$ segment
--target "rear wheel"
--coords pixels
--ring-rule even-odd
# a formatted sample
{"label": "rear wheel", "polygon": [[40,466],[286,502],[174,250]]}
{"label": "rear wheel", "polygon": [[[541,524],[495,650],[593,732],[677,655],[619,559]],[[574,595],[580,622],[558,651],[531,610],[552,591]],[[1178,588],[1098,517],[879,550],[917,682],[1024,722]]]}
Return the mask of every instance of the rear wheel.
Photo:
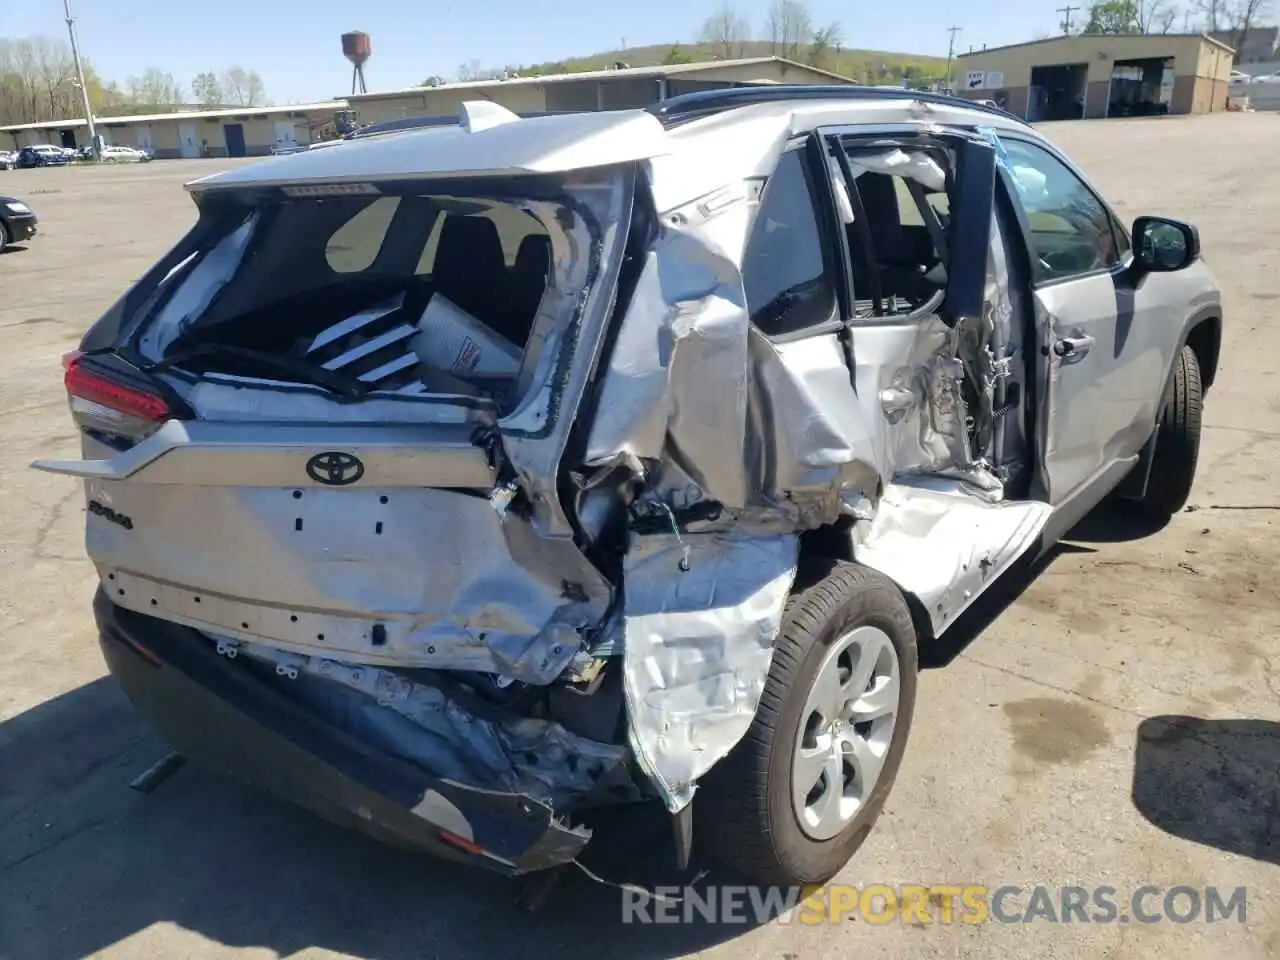
{"label": "rear wheel", "polygon": [[0,222],[0,253],[3,253],[7,246],[9,241],[9,237],[6,225],[2,222]]}
{"label": "rear wheel", "polygon": [[788,886],[826,882],[848,862],[870,831],[887,798],[905,749],[915,697],[917,666],[916,638],[910,612],[899,588],[880,573],[852,564],[831,562],[811,585],[794,596],[785,615],[760,706],[747,736],[704,778],[697,795],[695,841],[711,856],[741,871],[756,883]]}
{"label": "rear wheel", "polygon": [[1189,499],[1197,468],[1201,429],[1203,389],[1197,356],[1189,346],[1183,346],[1175,363],[1173,376],[1167,389],[1154,436],[1153,460],[1146,491],[1136,505],[1141,511],[1157,519],[1168,519],[1181,510]]}

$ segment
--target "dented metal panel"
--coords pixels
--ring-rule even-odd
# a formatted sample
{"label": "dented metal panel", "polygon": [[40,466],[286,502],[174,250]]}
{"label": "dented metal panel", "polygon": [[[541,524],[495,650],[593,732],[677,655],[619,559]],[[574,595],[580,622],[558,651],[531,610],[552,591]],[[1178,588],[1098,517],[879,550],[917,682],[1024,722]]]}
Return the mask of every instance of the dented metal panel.
{"label": "dented metal panel", "polygon": [[[119,605],[203,630],[246,639],[266,639],[282,649],[364,663],[490,672],[536,684],[548,684],[564,670],[608,609],[613,589],[569,541],[539,537],[528,520],[510,514],[500,518],[484,496],[439,489],[375,487],[344,490],[274,488],[104,482],[88,482],[87,496],[134,520],[132,530],[93,515],[88,519],[86,547]],[[163,530],[165,536],[146,536],[147,528]]]}
{"label": "dented metal panel", "polygon": [[797,561],[796,536],[735,532],[676,536],[658,535],[638,538],[629,551],[624,578],[624,665],[630,741],[640,765],[671,810],[679,810],[691,800],[697,779],[727,754],[749,729],[761,696]]}
{"label": "dented metal panel", "polygon": [[743,192],[737,200],[716,210],[713,227],[706,216],[691,210],[668,216],[646,262],[601,383],[598,412],[587,441],[587,466],[627,465],[638,474],[643,471],[642,461],[657,461],[668,455],[698,487],[698,499],[709,498],[735,509],[746,505],[750,491],[743,473],[744,423],[748,398],[748,323],[739,264],[750,213]]}
{"label": "dented metal panel", "polygon": [[220,652],[234,656],[239,652],[271,664],[279,677],[293,681],[303,674],[317,682],[294,684],[293,691],[361,741],[420,764],[443,778],[487,789],[522,794],[556,808],[571,808],[607,785],[615,799],[639,799],[623,765],[626,749],[623,745],[599,743],[572,733],[555,721],[530,717],[487,718],[465,708],[436,686],[417,682],[401,673],[366,665],[354,665],[331,659],[286,653],[268,646],[251,643],[239,644],[225,637],[220,639]]}
{"label": "dented metal panel", "polygon": [[1032,501],[989,503],[974,497],[953,481],[922,478],[889,486],[878,504],[868,533],[855,549],[858,561],[885,574],[916,597],[928,613],[935,635],[946,629],[990,583],[1031,547],[1052,511],[1048,504]]}
{"label": "dented metal panel", "polygon": [[[883,572],[918,599],[939,631],[1034,541],[1049,514],[1046,504],[1007,501],[990,456],[1007,456],[1023,438],[997,429],[998,381],[1016,338],[1003,261],[993,257],[982,316],[955,318],[940,293],[911,312],[869,319],[834,315],[819,331],[771,341],[749,322],[743,276],[744,251],[759,208],[759,177],[788,145],[802,111],[757,110],[748,126],[753,145],[721,166],[646,114],[544,122],[518,121],[415,133],[283,158],[199,182],[196,191],[243,184],[593,167],[564,180],[576,218],[546,200],[526,204],[549,231],[552,275],[521,367],[519,401],[500,418],[494,405],[452,396],[342,406],[312,391],[276,392],[271,383],[213,376],[189,386],[187,400],[212,423],[170,424],[125,454],[86,450],[86,461],[45,467],[86,478],[88,496],[163,533],[140,537],[96,515],[88,519],[88,549],[122,606],[195,627],[291,671],[324,677],[316,703],[358,735],[450,778],[561,803],[582,801],[621,760],[624,746],[584,741],[541,717],[495,723],[464,717],[440,690],[395,671],[416,668],[481,673],[543,687],[558,683],[587,653],[620,657],[630,751],[670,811],[687,806],[701,777],[739,742],[756,715],[797,564],[800,532],[851,519],[848,546],[856,561]],[[947,189],[949,170],[907,145],[857,155],[858,169],[903,176],[933,191]],[[303,481],[306,458],[335,447],[365,459],[366,481],[332,491]],[[634,204],[653,201],[656,226],[628,302],[615,301]],[[956,112],[876,108],[891,120]],[[842,220],[854,218],[848,184],[836,183]],[[597,539],[620,527],[612,555],[596,554]]]}
{"label": "dented metal panel", "polygon": [[875,496],[882,482],[874,442],[876,420],[861,405],[837,334],[822,334],[785,343],[773,343],[755,331],[751,337],[753,385],[752,414],[748,421],[748,448],[754,456],[747,464],[755,501],[794,529],[810,529],[839,519],[850,496]]}

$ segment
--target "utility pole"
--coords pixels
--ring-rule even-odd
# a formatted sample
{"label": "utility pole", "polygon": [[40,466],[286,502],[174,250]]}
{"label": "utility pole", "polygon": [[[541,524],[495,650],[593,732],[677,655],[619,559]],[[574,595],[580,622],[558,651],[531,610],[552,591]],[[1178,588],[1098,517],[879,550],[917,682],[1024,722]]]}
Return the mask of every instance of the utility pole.
{"label": "utility pole", "polygon": [[1057,8],[1056,12],[1063,13],[1063,20],[1061,25],[1064,35],[1070,35],[1072,27],[1072,21],[1071,17],[1072,13],[1081,9],[1080,7],[1068,5],[1061,8]]}
{"label": "utility pole", "polygon": [[97,160],[98,152],[95,124],[93,116],[89,93],[86,83],[79,54],[70,0],[64,0],[65,17],[68,30],[77,83],[80,88],[92,154]]}
{"label": "utility pole", "polygon": [[952,73],[952,64],[954,56],[954,45],[956,34],[963,29],[959,26],[952,25],[948,30],[950,36],[947,59],[946,74],[946,81],[949,89],[954,93],[954,87]]}

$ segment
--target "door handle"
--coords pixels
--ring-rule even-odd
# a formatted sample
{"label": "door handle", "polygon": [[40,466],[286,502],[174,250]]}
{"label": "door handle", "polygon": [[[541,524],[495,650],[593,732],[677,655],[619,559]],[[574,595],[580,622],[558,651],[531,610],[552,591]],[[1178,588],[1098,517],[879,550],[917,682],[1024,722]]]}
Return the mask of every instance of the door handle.
{"label": "door handle", "polygon": [[1064,364],[1074,363],[1086,356],[1096,341],[1093,336],[1085,335],[1081,336],[1063,338],[1054,343],[1054,354],[1063,360]]}

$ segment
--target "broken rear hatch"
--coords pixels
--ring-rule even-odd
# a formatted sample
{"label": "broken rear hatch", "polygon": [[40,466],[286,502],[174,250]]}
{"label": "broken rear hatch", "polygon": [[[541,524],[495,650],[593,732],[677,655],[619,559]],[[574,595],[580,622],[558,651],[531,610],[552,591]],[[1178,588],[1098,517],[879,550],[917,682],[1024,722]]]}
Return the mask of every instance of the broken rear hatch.
{"label": "broken rear hatch", "polygon": [[557,491],[561,460],[608,318],[634,190],[635,165],[625,162],[574,173],[295,184],[236,183],[194,192],[201,214],[191,233],[92,329],[66,371],[71,407],[84,438],[81,461],[39,461],[37,468],[84,478],[87,502],[86,546],[116,604],[226,638],[355,663],[479,672],[546,685],[589,649],[614,601],[613,587],[583,555]]}

